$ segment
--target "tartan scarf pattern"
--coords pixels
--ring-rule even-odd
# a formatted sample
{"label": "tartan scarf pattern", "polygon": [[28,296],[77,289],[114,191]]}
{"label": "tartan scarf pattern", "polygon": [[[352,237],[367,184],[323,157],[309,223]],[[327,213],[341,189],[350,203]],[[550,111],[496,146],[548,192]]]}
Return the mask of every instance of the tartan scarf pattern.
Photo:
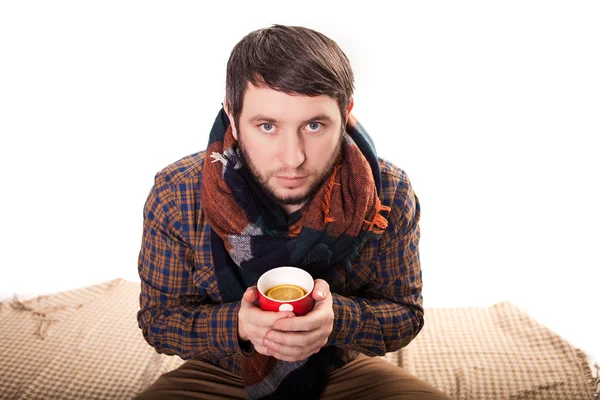
{"label": "tartan scarf pattern", "polygon": [[[342,264],[349,266],[367,240],[379,238],[388,225],[383,213],[389,212],[390,208],[381,204],[377,188],[378,170],[372,170],[377,159],[370,138],[353,117],[349,118],[340,156],[316,194],[300,210],[288,215],[263,192],[240,157],[237,143],[226,115],[222,108],[211,132],[203,174],[202,195],[202,209],[213,231],[221,240],[225,250],[237,271],[216,274],[218,281],[239,279],[239,272],[253,277],[243,283],[242,290],[255,283],[258,276],[272,268],[289,265],[309,270],[325,269],[329,266]],[[317,354],[299,362],[287,362],[257,353],[244,359],[243,373],[248,399],[287,398],[318,398],[326,383],[326,375],[330,367],[334,366],[337,348],[325,347]],[[354,139],[359,139],[363,146],[359,147]],[[219,282],[219,287],[226,286],[227,282]]]}

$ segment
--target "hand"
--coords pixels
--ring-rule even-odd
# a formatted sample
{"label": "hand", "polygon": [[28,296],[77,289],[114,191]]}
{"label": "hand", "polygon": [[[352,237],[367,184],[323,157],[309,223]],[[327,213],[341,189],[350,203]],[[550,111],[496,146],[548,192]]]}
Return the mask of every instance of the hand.
{"label": "hand", "polygon": [[313,310],[304,316],[289,318],[283,318],[275,320],[273,328],[267,332],[262,344],[267,350],[267,354],[284,361],[296,361],[303,360],[319,351],[326,343],[333,329],[334,313],[329,285],[323,280],[317,278],[312,295],[315,302]]}
{"label": "hand", "polygon": [[264,311],[255,304],[258,295],[256,285],[247,289],[243,296],[238,316],[238,335],[241,341],[251,341],[256,351],[265,355],[269,355],[266,348],[263,344],[263,340],[266,334],[274,325],[277,320],[284,318],[294,317],[294,312],[280,312]]}

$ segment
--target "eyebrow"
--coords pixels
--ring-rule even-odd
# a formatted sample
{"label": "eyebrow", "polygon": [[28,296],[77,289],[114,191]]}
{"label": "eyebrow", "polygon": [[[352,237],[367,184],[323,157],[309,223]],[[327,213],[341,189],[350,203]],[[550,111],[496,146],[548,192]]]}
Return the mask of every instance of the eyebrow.
{"label": "eyebrow", "polygon": [[[263,115],[259,114],[254,116],[249,119],[250,122],[262,122],[275,123],[279,123],[282,121]],[[334,121],[332,118],[325,114],[319,114],[306,120],[302,121],[302,125],[313,121],[326,121],[330,123]]]}

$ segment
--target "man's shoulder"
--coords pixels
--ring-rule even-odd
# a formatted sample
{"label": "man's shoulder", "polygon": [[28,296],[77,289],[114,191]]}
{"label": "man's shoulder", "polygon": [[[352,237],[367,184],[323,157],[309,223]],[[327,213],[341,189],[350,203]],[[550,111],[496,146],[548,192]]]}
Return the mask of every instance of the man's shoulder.
{"label": "man's shoulder", "polygon": [[384,204],[392,202],[398,191],[409,190],[410,183],[406,172],[401,168],[389,161],[379,158],[379,164],[381,173],[382,191],[381,196]]}
{"label": "man's shoulder", "polygon": [[406,172],[401,168],[393,163],[387,160],[378,157],[379,164],[382,175],[385,175],[390,178],[394,178],[401,179],[406,176]]}
{"label": "man's shoulder", "polygon": [[161,170],[156,174],[155,181],[156,185],[175,185],[190,180],[201,180],[205,157],[205,151],[201,151],[186,156],[170,164]]}

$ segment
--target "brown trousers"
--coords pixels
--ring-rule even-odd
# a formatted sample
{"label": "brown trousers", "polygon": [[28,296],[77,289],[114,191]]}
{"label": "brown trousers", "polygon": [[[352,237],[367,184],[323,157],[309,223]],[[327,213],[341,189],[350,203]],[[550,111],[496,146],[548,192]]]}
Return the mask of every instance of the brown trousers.
{"label": "brown trousers", "polygon": [[[384,360],[362,355],[329,375],[328,383],[321,398],[329,400],[359,400],[408,399],[449,400],[449,397],[425,382],[409,374],[404,370]],[[142,393],[134,399],[138,400],[167,399],[246,399],[244,387],[242,378],[223,369],[202,361],[194,359],[190,359],[177,369],[163,375]]]}

